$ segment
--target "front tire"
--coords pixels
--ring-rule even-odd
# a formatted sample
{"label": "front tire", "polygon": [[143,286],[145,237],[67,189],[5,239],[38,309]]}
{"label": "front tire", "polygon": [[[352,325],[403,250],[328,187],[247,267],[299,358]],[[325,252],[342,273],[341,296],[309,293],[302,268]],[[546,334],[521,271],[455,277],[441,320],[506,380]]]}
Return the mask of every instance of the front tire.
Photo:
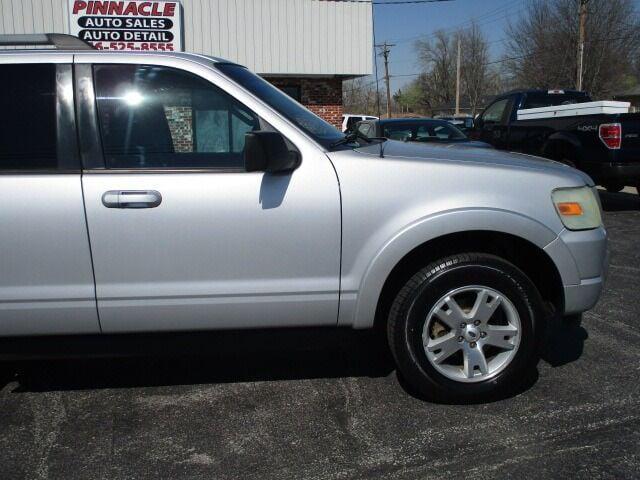
{"label": "front tire", "polygon": [[464,403],[487,400],[502,395],[518,387],[538,361],[537,353],[542,335],[542,303],[537,289],[523,272],[510,263],[496,256],[479,253],[466,253],[443,258],[420,270],[408,280],[398,293],[391,307],[388,322],[388,336],[390,347],[402,377],[422,396],[437,401]]}

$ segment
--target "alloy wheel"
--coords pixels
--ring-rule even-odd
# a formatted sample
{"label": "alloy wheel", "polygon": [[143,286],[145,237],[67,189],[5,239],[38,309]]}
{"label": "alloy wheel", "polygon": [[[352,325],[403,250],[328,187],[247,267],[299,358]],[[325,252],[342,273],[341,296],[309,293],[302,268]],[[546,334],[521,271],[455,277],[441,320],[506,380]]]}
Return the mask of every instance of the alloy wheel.
{"label": "alloy wheel", "polygon": [[455,289],[442,296],[435,304],[428,314],[423,328],[422,337],[425,354],[429,362],[439,373],[452,380],[460,382],[478,382],[492,378],[504,370],[516,355],[520,342],[521,325],[519,313],[512,302],[502,293],[489,287],[473,285]]}

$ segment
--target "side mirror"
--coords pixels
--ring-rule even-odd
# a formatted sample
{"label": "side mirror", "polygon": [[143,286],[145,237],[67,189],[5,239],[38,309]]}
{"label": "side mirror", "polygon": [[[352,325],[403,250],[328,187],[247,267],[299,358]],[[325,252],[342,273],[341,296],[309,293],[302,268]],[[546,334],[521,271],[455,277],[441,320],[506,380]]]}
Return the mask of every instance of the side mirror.
{"label": "side mirror", "polygon": [[290,171],[295,169],[299,166],[301,161],[299,152],[288,150],[284,137],[281,134],[276,132],[259,130],[246,133],[245,137],[244,158],[245,169],[247,172],[262,171],[272,173]]}

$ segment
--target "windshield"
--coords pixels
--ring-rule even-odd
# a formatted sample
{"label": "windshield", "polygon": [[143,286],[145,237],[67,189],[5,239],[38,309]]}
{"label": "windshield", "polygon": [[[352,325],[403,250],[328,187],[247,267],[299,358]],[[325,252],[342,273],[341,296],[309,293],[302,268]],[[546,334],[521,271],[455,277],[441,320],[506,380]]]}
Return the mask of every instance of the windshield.
{"label": "windshield", "polygon": [[242,66],[234,64],[219,63],[215,65],[219,70],[255,95],[277,111],[286,118],[295,124],[325,148],[329,149],[333,143],[342,139],[346,136],[330,124],[308,110],[280,90]]}
{"label": "windshield", "polygon": [[454,126],[447,122],[443,121],[423,121],[425,122],[397,123],[395,122],[383,125],[384,136],[393,140],[408,141],[420,141],[424,142],[431,141],[441,141],[464,140],[468,139],[464,133]]}

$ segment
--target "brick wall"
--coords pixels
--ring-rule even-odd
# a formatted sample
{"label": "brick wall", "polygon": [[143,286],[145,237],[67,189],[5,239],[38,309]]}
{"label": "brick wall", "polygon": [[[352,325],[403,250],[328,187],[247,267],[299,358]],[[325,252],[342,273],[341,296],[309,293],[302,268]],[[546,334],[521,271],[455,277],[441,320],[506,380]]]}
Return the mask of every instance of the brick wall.
{"label": "brick wall", "polygon": [[163,100],[165,113],[170,131],[175,152],[194,152],[193,137],[193,129],[192,106],[191,94],[189,90],[174,89],[171,93],[172,97]]}
{"label": "brick wall", "polygon": [[300,102],[306,107],[341,130],[343,109],[342,98],[342,79],[338,78],[282,78],[268,77],[267,80],[274,85],[280,88],[285,87],[299,87],[301,95]]}
{"label": "brick wall", "polygon": [[193,129],[192,108],[189,106],[164,106],[165,113],[170,131],[175,152],[193,152]]}

